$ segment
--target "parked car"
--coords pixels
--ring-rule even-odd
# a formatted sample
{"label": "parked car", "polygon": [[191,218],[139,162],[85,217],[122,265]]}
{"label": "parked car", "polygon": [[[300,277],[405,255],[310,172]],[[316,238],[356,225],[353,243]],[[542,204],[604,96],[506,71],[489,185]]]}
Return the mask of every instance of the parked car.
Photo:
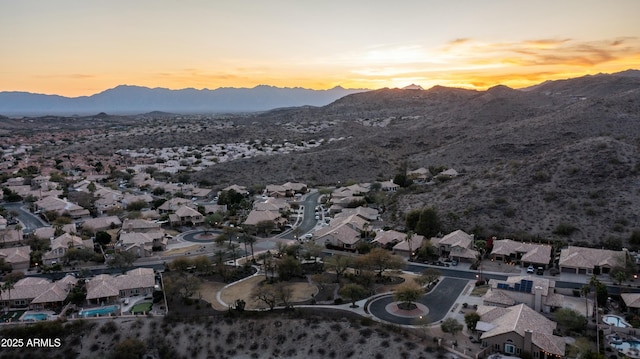
{"label": "parked car", "polygon": [[527,269],[527,273],[531,274],[534,273],[535,270],[533,265],[529,265]]}
{"label": "parked car", "polygon": [[544,273],[544,267],[537,267],[536,274],[539,275],[543,275]]}
{"label": "parked car", "polygon": [[457,266],[458,264],[458,260],[454,259],[453,261],[452,259],[451,266]]}

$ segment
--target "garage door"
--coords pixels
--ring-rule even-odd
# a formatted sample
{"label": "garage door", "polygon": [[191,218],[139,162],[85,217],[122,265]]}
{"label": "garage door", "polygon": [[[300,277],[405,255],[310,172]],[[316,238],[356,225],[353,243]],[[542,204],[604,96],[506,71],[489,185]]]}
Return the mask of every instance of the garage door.
{"label": "garage door", "polygon": [[562,267],[561,270],[562,273],[576,273],[576,272],[575,268],[566,267]]}

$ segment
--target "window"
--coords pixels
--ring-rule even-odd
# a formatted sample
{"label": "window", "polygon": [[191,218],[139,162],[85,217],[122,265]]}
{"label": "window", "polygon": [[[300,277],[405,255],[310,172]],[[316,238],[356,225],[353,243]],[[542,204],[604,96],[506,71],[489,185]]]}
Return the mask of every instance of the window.
{"label": "window", "polygon": [[539,351],[534,351],[533,353],[533,357],[535,358],[539,358]]}
{"label": "window", "polygon": [[496,343],[495,345],[494,343],[494,349],[496,350],[500,350],[500,345]]}
{"label": "window", "polygon": [[515,354],[515,346],[511,344],[505,344],[504,349],[505,353],[511,354]]}

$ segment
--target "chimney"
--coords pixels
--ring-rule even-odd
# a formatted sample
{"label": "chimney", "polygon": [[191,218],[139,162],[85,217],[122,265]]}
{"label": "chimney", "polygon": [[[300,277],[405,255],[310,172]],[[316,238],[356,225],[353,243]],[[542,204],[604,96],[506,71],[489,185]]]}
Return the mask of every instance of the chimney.
{"label": "chimney", "polygon": [[530,330],[525,330],[524,343],[522,350],[527,352],[533,354],[532,339],[532,331]]}
{"label": "chimney", "polygon": [[538,286],[537,285],[534,289],[534,308],[537,312],[541,312],[542,308],[542,287]]}

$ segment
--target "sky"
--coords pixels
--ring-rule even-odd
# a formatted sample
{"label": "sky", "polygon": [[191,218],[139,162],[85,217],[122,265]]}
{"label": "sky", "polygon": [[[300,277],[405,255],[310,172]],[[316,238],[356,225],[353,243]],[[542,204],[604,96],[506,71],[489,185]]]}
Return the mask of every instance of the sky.
{"label": "sky", "polygon": [[520,88],[551,80],[600,73],[609,73],[640,67],[640,0],[538,0],[534,1],[426,0],[383,1],[373,0],[108,0],[0,0],[0,91],[25,91],[74,97],[94,94],[122,84],[178,89],[185,88],[254,87],[262,84],[275,86],[326,89],[334,87],[365,88],[401,87],[414,83],[426,88],[436,85],[483,89],[499,84]]}

